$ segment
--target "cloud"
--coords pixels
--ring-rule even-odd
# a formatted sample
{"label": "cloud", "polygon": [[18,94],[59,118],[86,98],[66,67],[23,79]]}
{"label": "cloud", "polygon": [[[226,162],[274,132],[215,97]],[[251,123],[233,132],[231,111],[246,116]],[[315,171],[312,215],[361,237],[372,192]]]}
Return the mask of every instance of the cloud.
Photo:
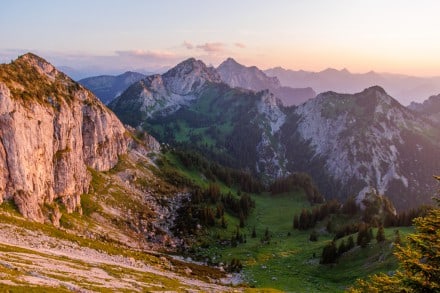
{"label": "cloud", "polygon": [[134,50],[120,51],[115,51],[116,55],[122,57],[141,58],[145,59],[166,60],[172,60],[176,58],[177,57],[175,53],[167,51],[146,51],[138,49]]}
{"label": "cloud", "polygon": [[242,43],[236,42],[234,45],[239,48],[244,49],[242,48],[246,48],[246,45]]}
{"label": "cloud", "polygon": [[215,42],[213,43],[204,43],[206,44],[197,45],[197,48],[202,50],[208,53],[216,53],[224,51],[224,44],[219,42]]}
{"label": "cloud", "polygon": [[194,45],[192,43],[185,41],[184,40],[183,45],[185,48],[190,50],[194,48]]}

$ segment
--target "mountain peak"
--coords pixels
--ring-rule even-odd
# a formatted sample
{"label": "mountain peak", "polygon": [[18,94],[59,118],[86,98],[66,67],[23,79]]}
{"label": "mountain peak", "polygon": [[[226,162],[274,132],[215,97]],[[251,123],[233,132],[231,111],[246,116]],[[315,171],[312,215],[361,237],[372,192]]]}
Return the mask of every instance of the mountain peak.
{"label": "mountain peak", "polygon": [[231,57],[229,57],[219,65],[219,68],[223,66],[243,66],[234,59]]}
{"label": "mountain peak", "polygon": [[29,52],[25,54],[20,56],[16,59],[16,61],[20,61],[21,60],[29,62],[38,62],[46,64],[48,64],[50,63],[41,57],[31,52]]}
{"label": "mountain peak", "polygon": [[189,58],[176,65],[176,66],[169,70],[164,74],[164,78],[181,77],[189,75],[195,75],[205,79],[212,82],[220,82],[220,78],[216,71],[212,67],[208,67],[204,62],[200,60],[196,60],[195,58]]}
{"label": "mountain peak", "polygon": [[363,93],[373,93],[377,92],[383,95],[388,95],[386,91],[380,86],[376,85],[372,86],[368,88],[364,89]]}
{"label": "mountain peak", "polygon": [[162,76],[165,83],[172,92],[181,95],[186,95],[198,90],[207,82],[220,83],[221,81],[220,76],[214,68],[208,66],[200,60],[196,60],[195,58],[190,58],[180,63],[173,68],[168,71]]}
{"label": "mountain peak", "polygon": [[49,77],[55,77],[59,73],[57,69],[51,64],[49,62],[33,53],[29,52],[25,54],[18,57],[13,63],[21,65],[26,65],[30,66],[34,68],[41,74],[43,74]]}

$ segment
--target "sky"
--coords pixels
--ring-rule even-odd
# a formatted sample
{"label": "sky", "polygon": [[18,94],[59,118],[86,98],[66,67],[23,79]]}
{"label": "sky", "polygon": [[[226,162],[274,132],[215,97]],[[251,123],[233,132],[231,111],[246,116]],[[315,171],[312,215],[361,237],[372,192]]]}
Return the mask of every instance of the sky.
{"label": "sky", "polygon": [[138,0],[80,0],[70,1],[48,0],[0,0],[0,62],[7,62],[26,52],[34,52],[57,66],[67,66],[79,71],[94,73],[121,73],[126,70],[135,70],[144,72],[157,71],[172,66],[189,57],[194,57],[215,66],[228,57],[232,57],[242,64],[255,65],[263,69],[279,66],[296,70],[320,71],[327,68],[346,69],[359,73],[371,71],[397,73],[421,76],[440,76],[440,1],[430,0],[370,0],[366,1],[348,0],[275,0],[271,1],[229,0],[216,1],[204,0],[162,0],[158,1]]}

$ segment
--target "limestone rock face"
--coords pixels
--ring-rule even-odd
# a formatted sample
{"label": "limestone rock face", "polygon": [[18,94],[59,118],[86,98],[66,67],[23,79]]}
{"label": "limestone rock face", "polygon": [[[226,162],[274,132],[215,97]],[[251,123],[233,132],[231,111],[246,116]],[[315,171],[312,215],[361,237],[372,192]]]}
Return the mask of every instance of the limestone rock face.
{"label": "limestone rock face", "polygon": [[42,205],[57,200],[63,203],[69,212],[80,210],[80,195],[88,191],[91,178],[87,166],[101,171],[111,169],[118,162],[118,155],[125,153],[129,142],[129,136],[125,135],[126,131],[120,121],[94,96],[41,58],[32,54],[27,54],[8,64],[0,65],[0,202],[6,199],[13,199],[22,214],[26,217],[34,220],[43,221]]}

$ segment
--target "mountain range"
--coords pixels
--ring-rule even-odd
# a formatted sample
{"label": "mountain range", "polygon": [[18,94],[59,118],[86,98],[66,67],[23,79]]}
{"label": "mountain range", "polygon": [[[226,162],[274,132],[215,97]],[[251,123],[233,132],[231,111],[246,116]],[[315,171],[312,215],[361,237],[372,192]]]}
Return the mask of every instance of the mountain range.
{"label": "mountain range", "polygon": [[[371,187],[390,197],[398,208],[406,208],[429,200],[434,188],[431,176],[440,169],[440,161],[431,159],[439,156],[439,140],[440,134],[438,126],[424,115],[403,106],[380,87],[374,86],[355,94],[323,93],[298,106],[285,108],[269,89],[258,92],[244,89],[250,87],[248,73],[241,79],[232,59],[216,70],[194,59],[188,59],[164,74],[151,76],[134,84],[109,105],[123,122],[149,131],[161,141],[172,145],[197,149],[222,163],[238,168],[250,169],[267,181],[294,172],[303,171],[311,174],[321,191],[329,197],[346,198],[354,194],[360,199]],[[236,86],[232,87],[223,82],[222,75],[233,77],[228,81]],[[243,86],[235,87],[243,81]]]}
{"label": "mountain range", "polygon": [[232,87],[239,87],[255,91],[268,90],[280,99],[285,106],[298,105],[317,95],[311,87],[295,88],[281,85],[277,77],[269,77],[261,70],[255,66],[249,67],[240,64],[231,58],[228,58],[218,66],[217,70],[223,82]]}
{"label": "mountain range", "polygon": [[[433,96],[423,103],[404,107],[377,85],[355,94],[323,93],[299,105],[285,106],[271,89],[252,90],[239,85],[258,77],[267,80],[260,72],[245,67],[242,79],[235,67],[229,74],[207,66],[201,61],[190,58],[161,75],[147,76],[134,83],[109,104],[115,114],[87,89],[38,56],[28,53],[9,63],[0,65],[0,286],[4,290],[57,292],[72,291],[137,291],[246,292],[253,289],[240,286],[242,282],[261,288],[269,287],[287,291],[297,290],[338,292],[358,279],[374,272],[394,270],[397,265],[391,253],[393,240],[384,238],[382,243],[355,244],[352,237],[365,225],[364,220],[373,225],[385,219],[393,226],[384,232],[390,237],[397,225],[409,225],[418,212],[396,215],[393,205],[379,194],[386,194],[400,210],[415,207],[428,201],[437,188],[430,178],[439,171],[439,96]],[[325,248],[332,239],[338,251],[351,239],[353,245],[338,254],[339,264],[322,265]],[[352,194],[367,207],[362,212],[352,199]],[[225,75],[238,82],[232,87],[224,81]],[[303,226],[292,229],[292,216]],[[398,227],[404,236],[412,228]],[[187,257],[196,257],[206,263],[196,263]],[[330,199],[335,197],[346,201],[343,205]]]}
{"label": "mountain range", "polygon": [[388,93],[399,101],[402,105],[409,105],[412,101],[421,102],[430,96],[440,92],[440,77],[417,77],[404,75],[384,73],[379,73],[372,71],[360,74],[350,72],[346,69],[338,70],[331,68],[318,72],[313,72],[301,70],[296,71],[280,67],[276,67],[263,71],[269,76],[278,78],[282,85],[293,87],[311,87],[318,93],[332,91],[351,94],[362,91],[363,89],[374,85],[378,85],[384,88]]}
{"label": "mountain range", "polygon": [[[279,81],[276,77],[269,77],[261,70],[254,66],[248,67],[240,64],[231,58],[229,58],[220,64],[217,70],[221,80],[232,87],[239,87],[255,91],[268,90],[281,100],[285,106],[297,105],[315,96],[316,94],[311,87],[301,88],[293,88],[281,85]],[[106,104],[110,103],[114,99],[132,84],[146,76],[140,73],[134,72],[127,72],[117,76],[106,75],[90,77],[79,80],[79,83],[89,89],[102,101]]]}
{"label": "mountain range", "polygon": [[110,102],[128,88],[129,86],[145,77],[145,75],[135,72],[131,72],[129,71],[117,76],[106,75],[91,77],[79,80],[78,82],[93,92],[104,104],[108,104]]}

